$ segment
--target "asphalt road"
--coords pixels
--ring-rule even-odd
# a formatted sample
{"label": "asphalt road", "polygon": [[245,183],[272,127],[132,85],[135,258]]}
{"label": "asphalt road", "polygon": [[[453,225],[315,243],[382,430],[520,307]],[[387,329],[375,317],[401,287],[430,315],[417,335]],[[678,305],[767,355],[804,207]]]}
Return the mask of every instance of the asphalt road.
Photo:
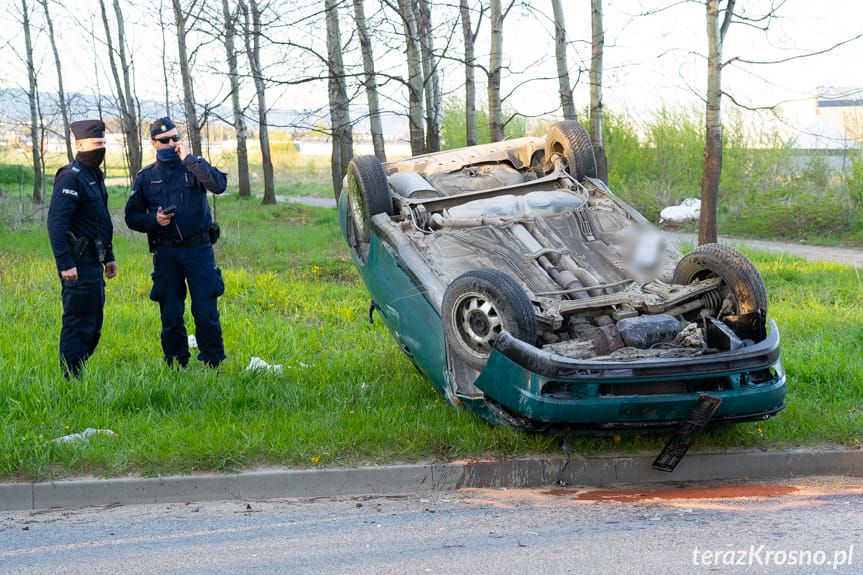
{"label": "asphalt road", "polygon": [[102,574],[341,573],[377,575],[415,573],[691,574],[696,573],[860,573],[863,559],[863,478],[834,477],[764,483],[722,483],[606,489],[473,489],[394,497],[328,498],[180,504],[156,504],[0,513],[0,573],[21,575],[44,573]]}

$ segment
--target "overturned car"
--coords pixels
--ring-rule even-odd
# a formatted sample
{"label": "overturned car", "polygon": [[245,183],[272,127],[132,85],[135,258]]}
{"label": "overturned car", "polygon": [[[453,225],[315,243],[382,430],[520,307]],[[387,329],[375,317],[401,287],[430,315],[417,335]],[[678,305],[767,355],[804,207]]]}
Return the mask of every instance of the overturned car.
{"label": "overturned car", "polygon": [[682,257],[646,219],[615,196],[596,176],[596,164],[589,138],[579,122],[559,122],[551,126],[545,138],[529,137],[429,154],[383,164],[374,156],[356,156],[350,163],[338,205],[340,225],[356,267],[371,296],[373,306],[407,356],[451,403],[465,406],[487,420],[525,430],[571,432],[629,429],[667,429],[680,425],[700,397],[708,394],[717,404],[710,423],[767,419],[783,408],[786,382],[781,362],[779,332],[774,322],[767,319],[768,299],[763,280],[751,262],[739,251],[721,244],[702,245]]}

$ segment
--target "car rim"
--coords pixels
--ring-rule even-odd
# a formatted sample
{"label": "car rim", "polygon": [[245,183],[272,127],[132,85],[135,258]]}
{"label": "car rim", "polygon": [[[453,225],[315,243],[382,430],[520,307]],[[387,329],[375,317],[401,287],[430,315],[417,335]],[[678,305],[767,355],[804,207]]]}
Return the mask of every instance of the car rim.
{"label": "car rim", "polygon": [[459,333],[464,341],[473,349],[479,352],[489,353],[492,348],[492,344],[502,329],[501,318],[489,301],[477,295],[473,295],[464,298],[457,306],[457,316],[456,321]]}

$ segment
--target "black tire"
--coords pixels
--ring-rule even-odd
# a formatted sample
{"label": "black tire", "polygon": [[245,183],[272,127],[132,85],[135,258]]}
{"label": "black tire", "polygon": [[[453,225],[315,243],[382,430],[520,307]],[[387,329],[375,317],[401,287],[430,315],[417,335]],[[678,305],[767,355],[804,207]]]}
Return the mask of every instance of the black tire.
{"label": "black tire", "polygon": [[737,309],[722,315],[743,315],[760,311],[766,317],[768,306],[767,292],[762,277],[750,260],[737,249],[721,244],[706,244],[697,247],[681,258],[675,270],[672,283],[685,285],[694,281],[720,276],[725,284],[720,290],[724,300],[730,294],[733,298]]}
{"label": "black tire", "polygon": [[446,289],[442,303],[442,318],[445,335],[454,353],[474,369],[481,370],[491,353],[494,341],[502,329],[521,340],[534,345],[537,335],[537,323],[533,305],[520,285],[508,275],[496,269],[483,268],[464,273],[455,279]]}
{"label": "black tire", "polygon": [[367,257],[370,239],[371,219],[376,215],[382,213],[393,215],[394,211],[392,197],[385,171],[379,159],[372,155],[356,156],[350,161],[347,172],[347,184],[344,191],[347,195],[348,207],[347,221],[348,243],[359,259],[364,263]]}
{"label": "black tire", "polygon": [[597,174],[596,161],[593,148],[588,133],[578,121],[569,120],[555,123],[549,129],[546,136],[545,153],[547,169],[551,169],[551,159],[554,154],[560,154],[565,158],[567,165],[567,172],[578,181],[583,181],[585,177],[596,178]]}

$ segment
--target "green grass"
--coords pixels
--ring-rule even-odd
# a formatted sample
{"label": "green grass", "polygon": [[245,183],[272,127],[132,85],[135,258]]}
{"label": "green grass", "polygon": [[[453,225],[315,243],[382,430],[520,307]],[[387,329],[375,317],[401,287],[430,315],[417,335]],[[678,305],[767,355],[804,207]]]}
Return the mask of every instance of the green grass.
{"label": "green grass", "polygon": [[[160,359],[158,305],[149,300],[151,261],[143,235],[131,233],[122,222],[123,188],[111,190],[119,276],[108,282],[106,318],[101,341],[82,381],[66,382],[61,376],[57,355],[61,311],[60,289],[44,226],[38,216],[6,226],[8,201],[0,203],[0,394],[0,479],[41,479],[79,475],[150,474],[237,470],[269,465],[308,467],[447,460],[465,457],[510,457],[560,453],[560,437],[522,433],[489,425],[467,411],[450,407],[409,363],[380,322],[367,322],[368,295],[355,273],[339,232],[335,211],[281,204],[270,208],[234,195],[218,200],[224,240],[215,249],[228,288],[220,303],[228,359],[218,375],[193,361],[188,371],[169,370]],[[699,448],[790,448],[801,445],[858,446],[863,436],[863,282],[854,268],[749,252],[767,282],[772,316],[782,332],[789,407],[772,420],[707,430],[699,440]],[[577,453],[658,451],[668,436],[579,437],[571,442]],[[111,429],[117,436],[98,436],[79,443],[57,444],[48,440],[89,428]],[[281,374],[245,370],[252,356],[283,366]],[[194,331],[189,311],[186,324]]]}

